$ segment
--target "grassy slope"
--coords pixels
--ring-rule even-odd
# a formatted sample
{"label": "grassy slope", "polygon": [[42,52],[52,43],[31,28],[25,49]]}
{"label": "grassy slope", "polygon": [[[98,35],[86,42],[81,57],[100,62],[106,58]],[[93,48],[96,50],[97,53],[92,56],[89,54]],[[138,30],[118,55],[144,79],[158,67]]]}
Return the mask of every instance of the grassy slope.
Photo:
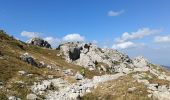
{"label": "grassy slope", "polygon": [[[89,93],[82,97],[81,100],[149,100],[151,99],[147,96],[148,94],[147,89],[144,85],[139,83],[135,81],[134,80],[131,76],[132,75],[126,75],[128,76],[124,76],[116,80],[107,82],[108,83],[103,83],[99,85],[96,89],[92,90],[92,93]],[[133,87],[137,87],[135,88],[137,89],[132,92],[128,92],[128,88],[132,88]]]}
{"label": "grassy slope", "polygon": [[[24,62],[19,59],[19,56],[24,53],[27,52],[33,56],[35,59],[36,57],[36,61],[43,61],[47,64],[52,64],[60,68],[61,69],[71,69],[75,72],[80,71],[81,69],[81,67],[76,65],[70,64],[66,62],[65,61],[62,57],[58,57],[56,54],[60,52],[57,50],[53,50],[39,47],[35,46],[28,45],[20,41],[14,39],[3,33],[5,32],[1,31],[0,32],[0,51],[3,55],[2,57],[5,59],[0,59],[0,81],[4,83],[6,88],[10,90],[11,91],[7,94],[16,95],[22,98],[25,98],[26,94],[30,92],[25,88],[27,87],[24,88],[17,87],[21,84],[14,84],[14,81],[18,81],[22,80],[28,86],[32,85],[34,81],[36,81],[35,77],[41,77],[42,79],[46,79],[48,75],[52,75],[56,77],[63,77],[63,74],[54,70],[50,70],[46,68],[38,68]],[[34,75],[31,78],[18,75],[18,71],[21,71],[19,70],[23,70],[29,73]],[[86,70],[86,77],[91,78],[95,75],[100,75],[99,73],[94,71],[90,71]],[[5,91],[7,90],[0,90],[0,99],[4,99]]]}
{"label": "grassy slope", "polygon": [[[45,63],[55,65],[61,69],[72,69],[76,74],[76,72],[81,70],[81,66],[79,66],[67,63],[62,57],[58,56],[59,50],[53,50],[39,47],[30,45],[28,45],[20,41],[16,40],[0,31],[0,51],[3,55],[4,59],[0,59],[0,81],[1,81],[5,84],[6,90],[1,90],[0,91],[0,100],[5,100],[6,98],[6,94],[11,95],[15,95],[20,98],[25,99],[26,95],[31,91],[27,89],[27,87],[32,85],[34,83],[33,82],[37,81],[36,77],[38,77],[42,79],[46,79],[48,75],[52,75],[56,77],[62,77],[65,79],[71,80],[71,82],[75,82],[76,81],[68,78],[70,77],[64,77],[62,73],[61,72],[57,72],[54,70],[50,70],[46,68],[37,68],[20,60],[19,56],[24,53],[27,52],[33,56],[36,60],[37,61],[45,61]],[[93,90],[92,93],[86,95],[81,99],[88,100],[96,100],[100,99],[111,100],[114,98],[114,100],[125,100],[128,96],[128,99],[134,99],[134,100],[138,99],[145,100],[149,99],[147,95],[146,87],[133,81],[132,77],[128,76],[119,79],[115,81],[111,81],[107,83],[101,84],[103,87],[97,87],[97,89]],[[95,75],[100,75],[99,72],[86,70],[86,76],[87,78],[91,78]],[[31,77],[27,77],[18,75],[18,71],[19,71],[22,70],[34,75]],[[168,84],[164,80],[152,79],[151,78],[150,82],[153,83]],[[137,87],[137,91],[128,94],[127,89],[134,86]],[[13,83],[16,81],[22,81],[25,83],[22,87],[20,83]],[[161,68],[160,71],[164,71],[166,72],[167,71]],[[9,91],[7,91],[8,88]]]}

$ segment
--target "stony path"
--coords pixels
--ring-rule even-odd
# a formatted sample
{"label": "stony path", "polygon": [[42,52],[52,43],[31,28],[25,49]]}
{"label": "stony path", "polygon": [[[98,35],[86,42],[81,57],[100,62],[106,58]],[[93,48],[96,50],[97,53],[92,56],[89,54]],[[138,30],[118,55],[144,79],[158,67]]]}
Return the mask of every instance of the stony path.
{"label": "stony path", "polygon": [[79,82],[68,86],[64,88],[59,90],[60,91],[54,91],[56,92],[51,91],[46,95],[46,99],[49,100],[75,100],[80,96],[84,95],[84,93],[90,92],[90,89],[95,88],[98,84],[99,86],[99,83],[105,82],[107,81],[116,79],[120,77],[121,76],[125,75],[126,74],[118,73],[113,75],[109,75],[97,76],[93,77],[93,79],[84,79],[80,81]]}

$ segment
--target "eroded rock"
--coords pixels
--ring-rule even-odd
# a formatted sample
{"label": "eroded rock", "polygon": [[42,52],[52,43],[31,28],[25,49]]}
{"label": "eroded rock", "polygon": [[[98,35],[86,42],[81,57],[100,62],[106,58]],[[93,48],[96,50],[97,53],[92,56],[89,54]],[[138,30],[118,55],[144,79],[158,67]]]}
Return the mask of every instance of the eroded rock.
{"label": "eroded rock", "polygon": [[38,65],[32,56],[27,53],[24,53],[24,54],[20,56],[20,59],[27,63],[37,67]]}
{"label": "eroded rock", "polygon": [[28,44],[35,45],[41,47],[50,48],[51,50],[51,45],[46,41],[40,38],[33,38],[29,40],[28,43]]}
{"label": "eroded rock", "polygon": [[[102,68],[105,69],[109,69],[110,73],[114,72],[114,70],[117,70],[115,66],[119,66],[120,63],[126,63],[123,67],[122,69],[125,68],[125,74],[128,70],[126,68],[134,67],[132,65],[132,60],[126,55],[121,53],[116,50],[110,49],[101,49],[96,46],[96,45],[90,43],[88,44],[82,43],[78,43],[68,42],[70,43],[65,43],[59,46],[61,55],[63,55],[67,62],[79,65],[89,69],[90,70],[95,70],[97,65],[96,66],[96,62],[100,63],[104,63],[109,66],[106,67],[108,68]],[[118,63],[114,64],[116,63],[114,62],[120,62]]]}

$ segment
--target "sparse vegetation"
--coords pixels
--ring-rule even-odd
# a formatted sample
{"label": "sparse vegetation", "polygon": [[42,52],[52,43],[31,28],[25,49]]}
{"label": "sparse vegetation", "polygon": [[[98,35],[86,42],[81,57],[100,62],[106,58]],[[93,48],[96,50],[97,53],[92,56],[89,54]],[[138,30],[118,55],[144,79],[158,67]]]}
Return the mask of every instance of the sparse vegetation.
{"label": "sparse vegetation", "polygon": [[[7,35],[4,31],[1,30],[0,33],[0,50],[2,54],[3,52],[3,59],[0,59],[0,80],[6,85],[4,86],[10,89],[10,90],[14,90],[17,92],[13,93],[14,92],[10,91],[6,94],[5,91],[0,91],[0,98],[3,98],[5,100],[4,98],[6,98],[5,95],[9,94],[12,95],[12,94],[24,99],[29,90],[27,90],[27,87],[32,85],[34,81],[35,82],[39,80],[34,79],[37,77],[41,77],[41,79],[46,79],[48,75],[52,75],[57,78],[63,76],[63,74],[54,70],[51,70],[47,68],[38,68],[24,62],[19,59],[19,56],[24,53],[27,52],[33,56],[37,62],[40,61],[45,61],[45,63],[55,65],[54,67],[58,67],[61,69],[71,69],[75,72],[80,71],[82,67],[72,64],[67,63],[61,56],[59,58],[57,55],[59,52],[59,50],[55,50],[29,45],[18,40],[16,40]],[[97,71],[90,71],[86,69],[85,70],[86,74],[85,77],[91,78],[95,75],[102,75]],[[25,71],[29,74],[33,74],[33,76],[29,77],[24,76],[24,77],[18,75],[18,71],[21,71],[19,70],[23,70]],[[19,86],[21,85],[17,84],[13,84],[13,82],[18,81],[18,80],[23,81],[25,85],[21,89]],[[68,79],[72,82],[74,82],[74,80]]]}
{"label": "sparse vegetation", "polygon": [[153,78],[148,81],[152,84],[165,85],[170,85],[170,81],[162,79]]}
{"label": "sparse vegetation", "polygon": [[[100,85],[94,90],[93,89],[92,93],[89,93],[85,95],[80,99],[85,100],[148,100],[152,99],[147,96],[148,94],[146,87],[142,84],[137,82],[129,75],[127,76],[125,76],[113,81],[110,81],[106,83],[104,83]],[[137,89],[132,92],[128,92],[128,88],[132,88],[130,87],[137,87],[135,88]]]}

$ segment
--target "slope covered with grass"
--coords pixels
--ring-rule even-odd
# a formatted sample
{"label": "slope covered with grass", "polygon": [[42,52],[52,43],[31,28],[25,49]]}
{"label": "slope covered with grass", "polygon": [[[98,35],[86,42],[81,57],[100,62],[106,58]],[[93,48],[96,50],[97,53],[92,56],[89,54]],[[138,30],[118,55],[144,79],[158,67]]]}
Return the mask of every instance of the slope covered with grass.
{"label": "slope covered with grass", "polygon": [[[4,98],[7,92],[8,95],[15,95],[22,98],[25,98],[26,94],[30,91],[26,89],[28,88],[27,87],[31,86],[34,82],[39,81],[35,78],[47,79],[48,75],[52,75],[55,77],[61,77],[65,78],[62,72],[54,70],[56,68],[63,70],[69,69],[73,69],[71,70],[76,73],[76,72],[81,70],[81,66],[79,66],[67,63],[61,56],[57,56],[57,55],[59,52],[59,50],[49,49],[36,46],[29,45],[21,41],[17,40],[12,37],[7,35],[4,31],[1,30],[0,33],[0,54],[1,52],[0,59],[0,82],[2,82],[6,90],[0,90],[0,98]],[[39,68],[27,63],[20,60],[20,55],[24,54],[26,52],[33,56],[37,62],[41,61],[45,62],[45,63],[53,66],[55,68],[53,69],[43,68]],[[99,73],[94,71],[90,71],[86,70],[86,77],[91,78],[95,75],[100,75]],[[24,77],[19,75],[18,72],[19,71],[24,71],[28,73],[26,74],[33,74],[33,76],[29,77]],[[21,89],[18,85],[17,81],[23,81],[25,85]]]}

